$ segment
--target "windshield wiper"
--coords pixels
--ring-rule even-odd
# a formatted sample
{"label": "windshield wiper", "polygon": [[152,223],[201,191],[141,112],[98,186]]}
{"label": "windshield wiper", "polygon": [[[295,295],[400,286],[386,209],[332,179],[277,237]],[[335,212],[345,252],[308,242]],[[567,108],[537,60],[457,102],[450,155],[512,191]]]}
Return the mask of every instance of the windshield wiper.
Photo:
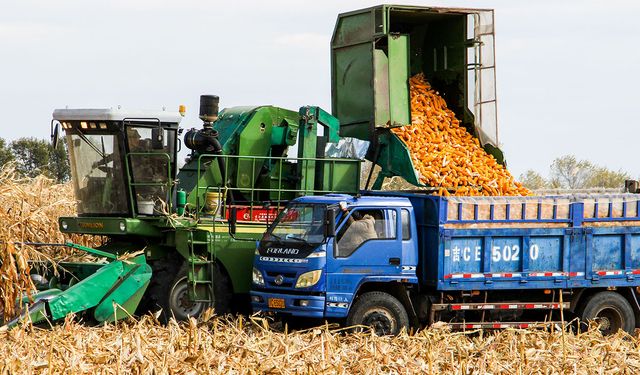
{"label": "windshield wiper", "polygon": [[82,140],[86,143],[100,156],[104,159],[106,156],[99,150],[97,146],[96,146],[92,143],[89,140],[81,131],[78,131],[78,134]]}
{"label": "windshield wiper", "polygon": [[296,240],[302,242],[306,245],[310,246],[310,243],[306,240],[304,238],[293,236],[287,236],[286,239],[291,239]]}

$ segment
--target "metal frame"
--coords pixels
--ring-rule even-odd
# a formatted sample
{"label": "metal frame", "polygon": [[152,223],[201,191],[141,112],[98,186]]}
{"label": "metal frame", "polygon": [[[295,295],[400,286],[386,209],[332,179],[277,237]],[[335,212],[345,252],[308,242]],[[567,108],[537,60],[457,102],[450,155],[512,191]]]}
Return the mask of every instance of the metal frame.
{"label": "metal frame", "polygon": [[[252,163],[251,181],[255,181],[255,167],[258,160],[278,161],[283,162],[287,161],[299,163],[304,170],[306,164],[321,162],[322,163],[329,163],[329,181],[333,182],[334,171],[337,164],[357,164],[358,177],[360,175],[361,161],[356,159],[328,158],[301,158],[258,156],[223,155],[209,154],[203,154],[198,156],[196,192],[196,219],[200,219],[200,212],[203,206],[200,196],[200,192],[204,189],[205,193],[212,190],[222,193],[226,196],[226,192],[241,191],[249,191],[250,199],[250,213],[252,216],[257,192],[277,192],[278,196],[277,203],[280,204],[284,202],[282,198],[283,193],[293,193],[317,195],[338,192],[333,190],[333,185],[325,190],[318,190],[304,186],[299,189],[292,189],[278,188],[272,189],[268,188],[244,187],[234,187],[227,184],[228,179],[229,163],[230,160],[246,160]],[[223,186],[201,186],[200,183],[203,171],[202,165],[204,159],[213,161],[217,158],[223,158],[225,162],[225,175],[222,176]],[[279,168],[276,186],[283,186],[283,169]],[[343,191],[346,193],[357,194],[359,191]],[[224,204],[218,206],[224,208]]]}
{"label": "metal frame", "polygon": [[[132,152],[125,155],[125,171],[127,178],[128,186],[129,202],[131,206],[133,217],[135,218],[139,216],[149,216],[147,215],[139,215],[137,205],[135,204],[137,200],[134,197],[134,186],[166,186],[167,190],[166,203],[168,208],[168,212],[172,212],[172,191],[176,184],[172,177],[171,156],[166,153],[142,152]],[[131,156],[154,157],[167,157],[167,183],[145,182],[134,182],[131,168],[130,165]]]}

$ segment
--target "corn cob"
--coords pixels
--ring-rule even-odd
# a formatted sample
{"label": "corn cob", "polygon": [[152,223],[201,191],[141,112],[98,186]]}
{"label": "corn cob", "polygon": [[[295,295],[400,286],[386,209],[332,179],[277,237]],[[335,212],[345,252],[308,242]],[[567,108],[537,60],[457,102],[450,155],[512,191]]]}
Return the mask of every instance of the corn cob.
{"label": "corn cob", "polygon": [[455,195],[469,196],[474,195],[531,195],[530,191],[517,182],[504,166],[498,163],[495,158],[484,151],[478,140],[466,131],[439,93],[432,89],[422,73],[410,78],[411,116],[411,125],[391,129],[407,146],[411,154],[414,165],[418,173],[420,181],[426,185],[438,188],[438,195],[449,195],[449,190],[453,190]]}

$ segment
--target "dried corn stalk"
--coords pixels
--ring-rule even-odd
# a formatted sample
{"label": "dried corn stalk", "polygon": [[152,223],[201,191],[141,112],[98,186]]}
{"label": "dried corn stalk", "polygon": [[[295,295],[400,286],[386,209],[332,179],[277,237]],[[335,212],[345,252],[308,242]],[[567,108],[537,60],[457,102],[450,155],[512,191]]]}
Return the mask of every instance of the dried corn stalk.
{"label": "dried corn stalk", "polygon": [[396,128],[392,130],[408,147],[421,182],[428,186],[439,187],[441,195],[448,195],[447,189],[455,189],[455,195],[531,195],[531,192],[515,180],[511,174],[480,146],[478,139],[469,134],[446,104],[445,100],[430,86],[422,73],[410,78],[411,111],[412,125]]}
{"label": "dried corn stalk", "polygon": [[35,288],[29,276],[30,268],[23,254],[16,251],[15,246],[3,235],[0,247],[0,312],[5,320],[16,315],[16,298],[26,292],[28,294],[32,292]]}
{"label": "dried corn stalk", "polygon": [[154,323],[149,315],[140,320],[90,327],[68,320],[65,324],[48,329],[22,327],[0,334],[0,373],[5,374],[81,374],[381,374],[635,374],[640,372],[640,339],[621,333],[605,338],[596,330],[563,336],[560,331],[535,329],[498,331],[494,333],[454,332],[439,324],[412,335],[401,334],[395,337],[380,337],[366,333],[347,334],[324,327],[289,333],[273,331],[259,318],[230,320],[218,318],[198,323],[193,320],[185,324],[171,323],[165,326]]}
{"label": "dried corn stalk", "polygon": [[30,268],[28,261],[57,261],[69,259],[81,260],[87,256],[79,256],[64,248],[35,248],[17,244],[13,242],[36,242],[59,243],[70,241],[89,246],[96,246],[97,238],[75,236],[67,237],[58,230],[58,217],[76,215],[76,204],[70,184],[57,184],[52,180],[42,176],[34,178],[19,178],[10,164],[9,165],[0,169],[0,219],[3,223],[0,227],[0,318],[10,319],[16,312],[16,299],[24,293],[28,293],[35,288],[29,276]]}

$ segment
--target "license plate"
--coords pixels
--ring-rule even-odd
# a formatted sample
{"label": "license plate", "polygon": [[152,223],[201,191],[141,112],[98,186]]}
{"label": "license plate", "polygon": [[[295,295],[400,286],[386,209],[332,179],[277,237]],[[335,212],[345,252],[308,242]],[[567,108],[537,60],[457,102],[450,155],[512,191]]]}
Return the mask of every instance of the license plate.
{"label": "license plate", "polygon": [[268,307],[271,308],[280,309],[284,309],[285,307],[285,303],[284,299],[280,298],[269,298],[268,301]]}

